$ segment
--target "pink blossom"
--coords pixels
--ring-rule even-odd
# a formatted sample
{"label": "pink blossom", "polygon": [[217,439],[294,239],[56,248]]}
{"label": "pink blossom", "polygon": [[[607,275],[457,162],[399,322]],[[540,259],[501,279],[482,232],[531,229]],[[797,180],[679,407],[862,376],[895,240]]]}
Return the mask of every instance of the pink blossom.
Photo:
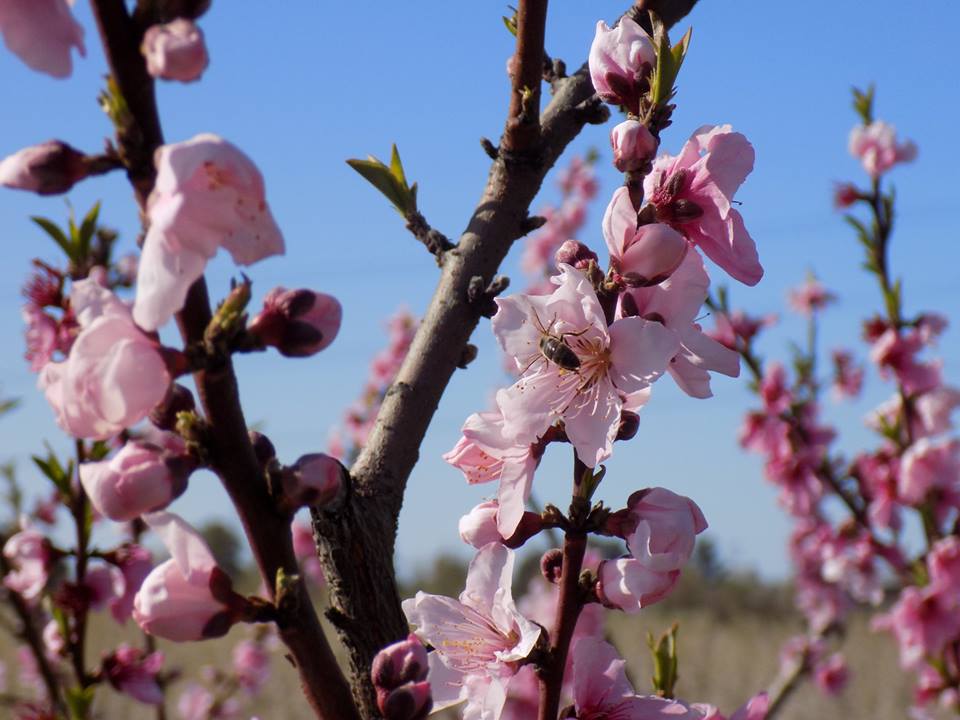
{"label": "pink blossom", "polygon": [[41,371],[47,363],[51,362],[54,354],[58,347],[58,322],[35,305],[28,305],[23,308],[22,315],[26,328],[25,332],[26,348],[25,358],[30,362],[30,369],[35,372]]}
{"label": "pink blossom", "polygon": [[338,300],[332,296],[304,289],[292,290],[277,286],[270,291],[264,299],[263,310],[248,324],[248,332],[259,339],[263,344],[276,347],[282,355],[289,357],[306,357],[317,353],[329,346],[336,337],[341,325],[342,309]]}
{"label": "pink blossom", "polygon": [[469,416],[462,427],[463,435],[455,447],[443,456],[445,461],[462,471],[467,481],[472,484],[499,481],[496,519],[499,537],[510,538],[517,529],[523,517],[526,502],[530,494],[534,472],[539,463],[543,450],[529,444],[518,444],[508,439],[504,433],[504,419],[501,412],[482,412]]}
{"label": "pink blossom", "polygon": [[249,265],[266,257],[284,252],[284,241],[266,203],[263,178],[253,162],[235,146],[214,135],[206,134],[181,143],[162,146],[156,153],[157,180],[147,203],[149,225],[138,270],[137,293],[133,314],[139,326],[155,331],[183,306],[188,288],[203,274],[207,262],[222,245],[239,265]]}
{"label": "pink blossom", "polygon": [[849,680],[849,670],[841,653],[835,653],[814,668],[814,680],[821,691],[829,695],[837,695],[844,690]]}
{"label": "pink blossom", "polygon": [[51,619],[46,624],[42,632],[42,638],[45,655],[54,661],[61,655],[66,645],[65,640],[61,632],[59,624],[55,619]]}
{"label": "pink blossom", "polygon": [[[915,412],[911,415],[913,433],[914,437],[923,437],[937,435],[953,428],[951,418],[953,411],[960,406],[960,390],[952,387],[940,386],[922,394],[915,400],[914,405]],[[902,402],[898,393],[895,400]]]}
{"label": "pink blossom", "polygon": [[597,593],[604,605],[621,610],[629,614],[634,614],[666,597],[673,589],[681,576],[679,570],[660,572],[649,569],[635,559],[627,557],[617,559],[604,561],[599,567]]}
{"label": "pink blossom", "polygon": [[115,561],[122,574],[123,582],[123,590],[111,600],[111,614],[116,622],[123,624],[130,618],[134,604],[134,599],[142,584],[153,568],[151,553],[144,547],[134,544],[126,544],[119,547],[114,553]]}
{"label": "pink blossom", "polygon": [[768,315],[761,318],[749,316],[741,310],[736,310],[728,314],[714,312],[715,328],[706,332],[707,335],[731,350],[737,350],[741,343],[746,347],[763,328],[776,324],[777,315]]}
{"label": "pink blossom", "polygon": [[849,152],[861,161],[865,171],[873,178],[877,178],[899,163],[912,162],[917,156],[917,147],[912,141],[898,142],[896,138],[896,131],[894,127],[882,121],[875,121],[870,124],[857,126],[851,131],[849,139]]}
{"label": "pink blossom", "polygon": [[514,553],[498,543],[491,543],[479,551],[470,564],[465,587],[458,600],[418,592],[415,598],[404,601],[403,608],[409,621],[418,626],[416,635],[436,648],[430,659],[431,667],[430,680],[435,711],[467,699],[470,707],[487,711],[492,720],[498,719],[506,697],[505,685],[518,668],[517,662],[526,658],[534,648],[541,634],[541,628],[521,615],[514,604],[511,589]]}
{"label": "pink blossom", "polygon": [[746,230],[740,213],[732,207],[733,196],[754,166],[754,149],[743,135],[732,131],[729,125],[711,127],[704,126],[695,131],[678,156],[662,155],[654,161],[653,170],[644,180],[644,192],[656,208],[658,220],[672,225],[711,259],[734,278],[748,285],[755,285],[763,274],[754,242]]}
{"label": "pink blossom", "polygon": [[803,285],[789,290],[788,299],[791,306],[796,312],[809,316],[825,307],[836,300],[836,296],[827,290],[821,282],[811,275],[807,277]]}
{"label": "pink blossom", "polygon": [[626,538],[627,545],[634,559],[647,569],[663,573],[681,569],[692,556],[696,535],[707,529],[707,523],[699,507],[692,500],[664,488],[657,487],[632,493],[627,503],[634,528]]}
{"label": "pink blossom", "polygon": [[960,588],[960,538],[954,535],[938,540],[931,548],[926,560],[929,573],[931,586],[939,591],[955,596]]}
{"label": "pink blossom", "polygon": [[856,398],[860,393],[863,385],[864,375],[864,368],[855,364],[852,354],[846,351],[833,350],[831,354],[834,369],[833,386],[833,393],[836,398]]}
{"label": "pink blossom", "polygon": [[234,675],[241,686],[251,694],[257,694],[270,676],[270,656],[261,642],[245,638],[235,645],[232,652],[232,659]]}
{"label": "pink blossom", "polygon": [[117,454],[107,460],[84,463],[79,466],[80,480],[93,505],[100,514],[118,522],[133,520],[142,514],[163,509],[186,490],[188,477],[196,464],[185,456],[178,457],[169,455],[153,444],[139,441],[128,441]]}
{"label": "pink blossom", "polygon": [[35,530],[27,528],[11,536],[6,542],[3,548],[4,556],[14,568],[4,577],[3,582],[6,587],[18,593],[29,601],[39,596],[47,582],[52,561],[52,552],[50,544],[43,534]]}
{"label": "pink blossom", "polygon": [[631,285],[656,285],[667,279],[680,265],[687,253],[688,245],[683,236],[668,225],[660,223],[647,224],[638,227],[637,213],[631,200],[628,188],[620,186],[614,194],[603,218],[603,234],[610,253],[612,266],[631,281]]}
{"label": "pink blossom", "polygon": [[656,52],[650,36],[635,22],[627,17],[622,17],[616,27],[611,29],[602,20],[597,23],[595,36],[589,52],[589,70],[594,87],[599,95],[605,102],[626,107],[628,111],[635,113],[639,112],[639,100],[648,88],[647,76],[656,63]]}
{"label": "pink blossom", "polygon": [[[504,418],[503,435],[519,445],[536,441],[557,421],[562,420],[568,437],[584,463],[592,467],[610,456],[618,429],[625,396],[646,388],[660,376],[679,347],[677,336],[660,323],[633,317],[618,319],[608,329],[603,311],[591,285],[582,272],[562,265],[557,288],[551,295],[536,297],[517,295],[497,299],[498,311],[493,320],[493,330],[507,355],[513,358],[522,375],[514,385],[497,393],[497,402]],[[540,341],[548,331],[555,338],[563,338],[566,346],[577,359],[577,371],[564,368],[545,357],[540,350]]]}
{"label": "pink blossom", "polygon": [[[761,692],[754,696],[730,716],[728,720],[765,720],[770,703],[766,692]],[[705,720],[726,720],[725,716],[721,714],[717,708],[709,705],[695,704],[691,706],[699,713],[698,718]]]}
{"label": "pink blossom", "polygon": [[229,580],[217,566],[214,557],[205,542],[197,532],[177,515],[161,511],[145,517],[148,523],[161,537],[173,557],[155,568],[147,577],[135,597],[133,616],[144,632],[176,642],[192,641],[225,634],[231,623],[229,609],[220,598],[233,593],[229,589]]}
{"label": "pink blossom", "polygon": [[0,6],[0,29],[7,47],[32,69],[60,78],[68,77],[72,71],[71,49],[75,47],[81,56],[86,55],[83,40],[83,29],[73,17],[67,0],[5,0]]}
{"label": "pink blossom", "polygon": [[214,705],[214,698],[211,692],[198,683],[189,683],[184,689],[179,698],[177,705],[177,710],[181,720],[208,720]]}
{"label": "pink blossom", "polygon": [[124,591],[124,578],[121,570],[112,565],[98,563],[89,568],[86,573],[83,585],[85,589],[90,608],[94,610],[101,610],[109,603],[113,603]]}
{"label": "pink blossom", "polygon": [[191,82],[200,78],[209,61],[202,31],[190,20],[180,17],[168,23],[150,26],[144,35],[141,50],[146,59],[147,72],[155,78],[185,82]]}
{"label": "pink blossom", "polygon": [[693,397],[706,398],[711,396],[710,372],[718,372],[733,377],[739,376],[739,355],[705,334],[695,320],[707,295],[709,280],[701,257],[696,252],[688,252],[671,276],[655,287],[630,289],[621,295],[616,317],[638,316],[659,323],[676,334],[680,342],[678,350],[671,359],[667,369],[673,379],[684,392]]}
{"label": "pink blossom", "polygon": [[146,653],[142,650],[122,643],[116,650],[105,657],[102,662],[103,673],[112,686],[120,692],[128,695],[144,704],[159,705],[164,702],[164,694],[158,682],[158,676],[162,670],[164,655],[160,652]]}
{"label": "pink blossom", "polygon": [[887,377],[893,374],[907,392],[919,394],[933,389],[940,385],[940,369],[938,363],[926,363],[918,361],[916,356],[926,345],[924,337],[918,330],[904,334],[893,328],[889,328],[874,341],[870,353],[870,358],[880,369],[882,376]]}
{"label": "pink blossom", "polygon": [[322,507],[333,503],[346,492],[346,470],[341,463],[331,456],[321,453],[315,453],[301,456],[284,476],[283,483],[284,501],[291,510],[306,506]]}
{"label": "pink blossom", "polygon": [[943,494],[958,499],[958,478],[960,478],[960,440],[952,439],[934,442],[926,438],[921,438],[904,453],[901,464],[898,488],[899,494],[903,501],[917,507],[925,502],[931,490],[939,490]]}
{"label": "pink blossom", "polygon": [[948,595],[933,587],[919,588],[910,585],[902,591],[899,599],[889,612],[874,618],[873,628],[892,631],[899,645],[901,666],[905,669],[914,669],[922,665],[926,657],[938,655],[947,644],[960,637],[960,618],[953,595]]}
{"label": "pink blossom", "polygon": [[38,145],[27,147],[0,161],[0,184],[10,188],[34,192],[41,195],[61,194],[70,190],[74,184],[88,175],[88,168],[84,161],[84,155],[72,147],[58,140],[51,140]]}
{"label": "pink blossom", "polygon": [[610,135],[615,167],[621,172],[629,172],[642,169],[653,158],[658,146],[658,141],[643,124],[633,119],[627,119],[613,128]]}
{"label": "pink blossom", "polygon": [[155,342],[138,329],[125,305],[110,292],[89,280],[73,283],[71,302],[80,324],[80,332],[65,361],[46,364],[40,374],[38,383],[54,410],[58,424],[67,432],[76,437],[106,439],[139,422],[166,394],[171,378]]}

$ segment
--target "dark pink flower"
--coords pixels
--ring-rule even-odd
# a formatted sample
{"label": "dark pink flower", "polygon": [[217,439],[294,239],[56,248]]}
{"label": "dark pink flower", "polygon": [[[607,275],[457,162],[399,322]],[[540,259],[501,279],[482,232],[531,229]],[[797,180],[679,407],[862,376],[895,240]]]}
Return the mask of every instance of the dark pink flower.
{"label": "dark pink flower", "polygon": [[827,290],[825,286],[811,275],[807,277],[803,285],[789,290],[788,299],[791,306],[796,312],[809,316],[825,307],[836,300],[836,296]]}
{"label": "dark pink flower", "polygon": [[122,643],[116,650],[103,658],[102,665],[103,674],[113,687],[120,692],[128,695],[142,703],[153,705],[161,705],[165,698],[157,677],[163,668],[164,656],[161,652],[146,653],[142,650]]}
{"label": "dark pink flower", "polygon": [[0,6],[0,29],[7,47],[32,69],[60,78],[69,76],[72,71],[71,50],[75,47],[81,56],[85,55],[82,27],[74,19],[67,0],[5,0]]}
{"label": "dark pink flower", "polygon": [[146,59],[147,70],[152,77],[183,82],[191,82],[200,78],[209,61],[202,31],[191,20],[180,17],[169,23],[150,26],[144,35],[141,50]]}
{"label": "dark pink flower", "polygon": [[837,695],[843,691],[849,682],[849,670],[841,653],[836,653],[814,667],[814,680],[821,691],[829,695]]}
{"label": "dark pink flower", "polygon": [[649,89],[648,75],[656,63],[656,53],[652,39],[638,24],[625,15],[612,30],[602,20],[597,23],[595,36],[589,52],[589,70],[594,87],[597,93],[605,102],[626,107],[628,111],[635,113],[639,112],[639,99]]}
{"label": "dark pink flower", "polygon": [[644,194],[656,208],[658,220],[672,225],[711,259],[734,278],[749,285],[755,285],[763,274],[754,242],[745,228],[741,215],[732,205],[734,194],[753,168],[754,150],[745,137],[725,125],[712,127],[705,126],[695,131],[678,156],[662,155],[655,160],[652,172],[644,180]]}
{"label": "dark pink flower", "polygon": [[896,164],[913,161],[917,154],[917,146],[911,141],[897,142],[896,131],[894,127],[882,121],[875,121],[869,125],[858,125],[851,131],[849,139],[849,150],[852,155],[860,160],[865,170],[871,177],[876,178],[888,171]]}
{"label": "dark pink flower", "polygon": [[660,223],[647,224],[637,227],[637,213],[630,198],[628,187],[620,187],[614,194],[603,218],[603,234],[610,253],[612,266],[634,285],[656,285],[667,279],[680,265],[687,253],[688,244],[682,235],[668,225]]}

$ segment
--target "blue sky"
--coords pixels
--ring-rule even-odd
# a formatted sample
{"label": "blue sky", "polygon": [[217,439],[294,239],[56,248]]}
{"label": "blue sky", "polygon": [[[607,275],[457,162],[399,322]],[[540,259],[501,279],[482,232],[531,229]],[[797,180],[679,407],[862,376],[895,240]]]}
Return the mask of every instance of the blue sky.
{"label": "blue sky", "polygon": [[[328,431],[362,387],[367,361],[384,343],[382,321],[402,303],[418,314],[425,307],[437,278],[434,262],[406,232],[394,210],[342,162],[349,157],[386,156],[391,142],[399,144],[409,178],[419,181],[421,208],[434,226],[455,238],[465,225],[485,183],[488,161],[477,140],[500,136],[509,89],[504,68],[513,43],[499,19],[506,7],[497,2],[336,3],[289,0],[266,11],[260,1],[217,2],[202,22],[213,62],[200,84],[161,84],[158,99],[168,142],[214,131],[243,148],[262,168],[273,212],[286,236],[288,254],[250,268],[256,298],[276,284],[311,287],[337,295],[346,309],[340,337],[329,350],[309,360],[285,360],[271,354],[237,359],[247,419],[264,425],[284,460],[325,448]],[[733,287],[733,301],[758,313],[780,312],[783,321],[762,346],[768,356],[783,355],[784,339],[802,332],[801,322],[782,310],[786,290],[812,268],[842,299],[827,315],[821,339],[859,350],[859,319],[879,305],[874,282],[858,270],[861,250],[829,203],[833,180],[865,179],[856,162],[846,155],[846,137],[855,119],[849,107],[849,86],[877,83],[877,113],[919,144],[919,160],[893,172],[900,199],[892,266],[904,278],[907,310],[934,309],[958,318],[958,233],[949,212],[959,205],[955,180],[957,90],[946,69],[955,66],[960,6],[941,0],[924,3],[925,16],[900,2],[834,3],[829,9],[798,13],[794,4],[754,0],[704,0],[685,23],[695,27],[690,53],[681,75],[674,124],[664,135],[664,149],[673,152],[701,124],[730,123],[756,146],[757,165],[738,195],[747,226],[756,241],[767,275],[757,288]],[[711,401],[690,400],[665,381],[658,384],[635,441],[617,447],[601,495],[614,506],[636,488],[662,484],[699,502],[728,562],[781,576],[787,525],[761,476],[759,458],[745,456],[735,444],[736,428],[751,399],[742,382],[719,378]],[[409,487],[400,525],[399,556],[403,570],[425,561],[440,548],[466,553],[455,531],[459,516],[494,490],[469,486],[438,457],[455,443],[463,418],[485,406],[502,377],[488,322],[474,334],[481,356],[467,371],[458,371],[431,427]],[[0,373],[3,394],[23,397],[23,407],[4,421],[0,456],[18,459],[26,486],[41,487],[28,462],[44,439],[66,446],[22,356],[19,290],[32,257],[56,258],[52,246],[26,219],[33,213],[63,219],[64,201],[0,191],[0,223],[5,259],[0,268]],[[0,156],[53,137],[94,152],[110,130],[95,101],[106,68],[86,3],[75,10],[87,33],[88,53],[67,82],[32,73],[8,52],[0,52],[0,83],[5,91]],[[554,0],[550,8],[546,49],[573,68],[585,60],[597,18],[615,19],[623,2]],[[116,174],[84,183],[67,197],[80,212],[102,198],[104,220],[121,230],[121,250],[133,249],[138,214],[123,176]],[[619,179],[609,163],[608,128],[592,127],[573,144],[572,151],[601,150],[600,193],[580,239],[600,250],[599,218]],[[228,502],[212,476],[199,474],[173,508],[193,520],[232,517]],[[872,377],[863,401],[827,411],[841,429],[842,447],[853,449],[870,440],[861,417],[889,392]],[[568,492],[568,452],[553,449],[539,472],[535,491],[541,500],[564,503]],[[948,378],[960,375],[958,332],[952,328],[940,344]],[[211,294],[223,295],[234,267],[221,256],[210,267]],[[521,287],[518,246],[503,269]],[[552,177],[533,208],[557,198]]]}

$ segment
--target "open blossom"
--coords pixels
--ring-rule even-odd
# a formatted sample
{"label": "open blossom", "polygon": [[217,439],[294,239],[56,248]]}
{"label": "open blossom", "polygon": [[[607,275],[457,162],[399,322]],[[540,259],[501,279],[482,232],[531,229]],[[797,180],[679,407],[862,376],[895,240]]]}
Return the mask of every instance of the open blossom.
{"label": "open blossom", "polygon": [[601,99],[608,103],[624,106],[632,113],[639,112],[639,99],[649,89],[648,74],[656,64],[656,52],[651,38],[636,22],[627,17],[622,17],[616,27],[612,29],[603,21],[598,21],[595,36],[589,52],[589,70],[594,87]]}
{"label": "open blossom", "polygon": [[524,444],[511,441],[504,434],[504,418],[501,412],[484,412],[471,414],[466,420],[462,428],[463,435],[454,448],[443,456],[448,463],[462,471],[468,483],[475,484],[497,480],[499,484],[495,517],[499,537],[508,538],[516,531],[523,517],[526,502],[530,494],[534,474],[542,454],[542,449],[529,443]]}
{"label": "open blossom", "polygon": [[851,353],[840,350],[833,350],[831,354],[834,369],[832,390],[835,397],[839,399],[844,398],[856,398],[860,393],[863,385],[864,375],[864,368],[856,364]]}
{"label": "open blossom", "polygon": [[99,513],[115,521],[129,521],[145,513],[163,509],[186,489],[188,477],[195,464],[184,455],[175,456],[150,443],[129,440],[120,451],[110,459],[96,462],[83,463],[79,467],[80,480],[93,505]]}
{"label": "open blossom", "polygon": [[200,640],[225,634],[231,625],[230,609],[223,600],[232,594],[229,579],[217,566],[211,551],[200,535],[180,517],[165,511],[144,517],[161,538],[173,557],[158,566],[147,576],[135,598],[133,616],[142,629],[149,634],[177,642]]}
{"label": "open blossom", "polygon": [[[504,418],[503,435],[518,444],[536,442],[555,421],[563,420],[568,437],[583,462],[591,468],[610,456],[619,425],[625,397],[645,389],[662,374],[680,346],[676,335],[661,324],[638,317],[621,318],[608,327],[593,288],[582,273],[568,266],[561,266],[561,275],[553,280],[559,287],[549,296],[516,295],[497,299],[498,311],[493,320],[493,330],[507,355],[513,359],[521,375],[514,385],[497,393],[497,402]],[[555,340],[564,344],[577,361],[576,371],[562,367],[541,353],[541,341],[548,333]]]}
{"label": "open blossom", "polygon": [[60,78],[68,77],[72,71],[71,49],[76,48],[81,56],[85,55],[82,28],[73,17],[68,0],[4,0],[0,5],[0,31],[7,47],[32,69]]}
{"label": "open blossom", "polygon": [[957,607],[955,589],[951,592],[944,592],[941,588],[929,586],[922,588],[910,586],[903,590],[897,602],[888,613],[874,617],[873,628],[892,631],[899,645],[901,666],[905,669],[916,669],[924,663],[926,657],[937,655],[951,642],[960,638],[960,614]]}
{"label": "open blossom", "polygon": [[284,252],[284,241],[266,203],[263,178],[253,162],[238,148],[215,135],[203,134],[184,142],[162,146],[155,155],[157,179],[147,203],[149,225],[138,270],[137,293],[133,315],[138,324],[148,330],[156,330],[183,306],[189,286],[203,274],[207,262],[222,245],[239,265],[249,265],[266,257]]}
{"label": "open blossom", "polygon": [[763,274],[755,244],[745,227],[740,213],[732,207],[733,196],[754,166],[754,149],[742,134],[733,132],[730,125],[718,126],[704,126],[695,131],[677,156],[662,155],[655,160],[652,172],[644,179],[644,192],[656,209],[657,221],[669,223],[734,278],[748,285],[757,285]]}
{"label": "open blossom", "polygon": [[252,695],[258,693],[270,676],[270,656],[263,643],[250,639],[244,639],[235,645],[232,652],[232,661],[234,674],[241,686]]}
{"label": "open blossom", "polygon": [[144,35],[141,51],[145,57],[148,74],[156,78],[186,82],[191,82],[200,78],[209,61],[202,31],[190,19],[178,18],[169,23],[150,26]]}
{"label": "open blossom", "polygon": [[739,376],[739,355],[707,335],[695,320],[708,293],[709,281],[702,258],[696,252],[688,252],[678,267],[668,279],[654,287],[629,289],[621,295],[617,317],[638,316],[659,323],[676,334],[680,342],[678,350],[671,359],[667,369],[673,379],[684,392],[693,397],[706,398],[711,397],[710,372],[719,372],[731,377]]}
{"label": "open blossom", "polygon": [[511,590],[514,553],[498,543],[491,543],[479,551],[470,564],[465,587],[458,600],[419,592],[414,598],[404,601],[403,608],[409,621],[417,626],[416,635],[436,648],[430,657],[430,681],[435,711],[466,700],[473,710],[492,720],[499,718],[506,695],[505,687],[517,670],[517,662],[528,656],[540,638],[541,628],[520,614],[514,603]]}
{"label": "open blossom", "polygon": [[926,438],[921,438],[904,453],[900,468],[898,491],[903,502],[916,506],[925,502],[931,491],[938,491],[940,502],[951,501],[955,504],[960,500],[960,440],[954,439],[934,442]]}
{"label": "open blossom", "polygon": [[791,306],[797,312],[808,316],[820,310],[836,300],[836,296],[832,293],[818,280],[810,275],[801,286],[791,289],[788,294],[788,299]]}
{"label": "open blossom", "polygon": [[36,598],[47,584],[52,558],[52,553],[49,541],[38,531],[28,528],[11,536],[6,542],[3,548],[3,554],[13,568],[3,579],[4,585],[29,600]]}
{"label": "open blossom", "polygon": [[657,285],[670,276],[679,266],[687,253],[688,244],[682,235],[666,224],[656,223],[637,226],[637,213],[630,198],[629,189],[623,186],[616,190],[603,218],[603,234],[615,269],[635,284],[646,285]]}
{"label": "open blossom", "polygon": [[917,146],[911,141],[899,142],[896,137],[896,131],[894,127],[882,121],[875,121],[870,124],[857,126],[851,131],[849,139],[849,150],[852,155],[860,160],[866,172],[872,177],[876,178],[888,171],[896,164],[913,161],[917,154]]}
{"label": "open blossom", "polygon": [[47,363],[40,374],[38,383],[54,410],[58,424],[67,432],[75,437],[106,439],[139,422],[163,399],[172,380],[154,340],[146,336],[134,323],[129,310],[113,293],[88,279],[73,283],[71,302],[80,324],[80,331],[65,361]]}

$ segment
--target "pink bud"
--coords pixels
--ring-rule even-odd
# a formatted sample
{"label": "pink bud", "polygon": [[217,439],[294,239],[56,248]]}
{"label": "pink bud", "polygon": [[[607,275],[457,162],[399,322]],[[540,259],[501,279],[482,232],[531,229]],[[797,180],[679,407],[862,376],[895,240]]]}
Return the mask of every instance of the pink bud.
{"label": "pink bud", "polygon": [[598,262],[598,256],[590,248],[576,240],[568,239],[558,248],[555,254],[555,264],[567,264],[581,270],[585,269],[591,261]]}
{"label": "pink bud", "polygon": [[432,700],[430,682],[425,681],[405,684],[382,696],[378,695],[378,705],[385,720],[422,720],[428,716],[432,708]]}
{"label": "pink bud", "polygon": [[196,464],[186,456],[172,456],[153,444],[137,441],[129,441],[112,459],[81,464],[79,471],[81,482],[93,505],[101,514],[115,521],[129,521],[142,514],[162,509],[185,491],[188,478]]}
{"label": "pink bud", "polygon": [[648,569],[632,558],[621,558],[616,560],[608,560],[601,563],[598,571],[597,594],[602,603],[608,607],[619,609],[630,615],[661,600],[669,594],[679,580],[680,570],[662,573]]}
{"label": "pink bud", "polygon": [[263,310],[249,323],[248,331],[266,345],[276,347],[280,353],[288,357],[306,357],[321,351],[331,344],[339,331],[342,315],[341,305],[334,297],[304,289],[292,290],[277,286],[265,296]]}
{"label": "pink bud", "polygon": [[656,285],[669,277],[679,266],[687,252],[688,244],[682,235],[666,224],[658,223],[637,226],[637,212],[631,201],[628,188],[620,187],[614,194],[603,218],[603,232],[611,257],[612,264],[624,277],[630,285],[639,286]]}
{"label": "pink bud", "polygon": [[379,651],[373,661],[371,675],[373,683],[378,690],[384,689],[391,690],[403,684],[425,680],[428,672],[428,658],[426,650],[415,634],[411,633],[406,639],[390,645]]}
{"label": "pink bud", "polygon": [[658,487],[633,493],[628,500],[628,508],[637,521],[636,529],[626,540],[634,558],[646,567],[657,572],[667,572],[680,569],[692,555],[696,536],[707,528],[707,523],[698,506],[690,499],[663,488]]}
{"label": "pink bud", "polygon": [[170,23],[150,26],[144,35],[141,50],[147,61],[147,69],[150,75],[156,78],[189,82],[199,79],[209,62],[202,31],[191,21],[180,17]]}
{"label": "pink bud", "polygon": [[486,501],[476,506],[467,514],[461,517],[459,524],[459,532],[462,540],[478,549],[491,542],[501,542],[502,540],[497,528],[497,517],[500,504],[496,501]]}
{"label": "pink bud", "polygon": [[65,143],[57,140],[51,140],[44,143],[26,148],[0,161],[0,185],[15,189],[30,191],[43,195],[61,194],[70,190],[74,184],[88,175],[83,154]]}
{"label": "pink bud", "polygon": [[60,655],[63,651],[66,644],[58,623],[55,619],[51,619],[44,627],[42,637],[44,648],[48,657],[55,657]]}
{"label": "pink bud", "polygon": [[322,453],[302,455],[291,468],[292,472],[286,473],[283,479],[284,499],[290,510],[305,506],[323,507],[332,505],[346,491],[346,470],[337,459]]}
{"label": "pink bud", "polygon": [[657,150],[658,142],[644,124],[632,119],[628,119],[615,126],[611,132],[610,138],[614,156],[614,164],[620,172],[629,172],[642,169],[646,164],[650,162]]}
{"label": "pink bud", "polygon": [[651,38],[637,23],[624,16],[613,30],[599,20],[589,55],[589,66],[592,82],[598,94],[605,102],[626,107],[628,111],[638,113],[640,97],[649,89],[648,74],[656,64],[656,52]]}
{"label": "pink bud", "polygon": [[835,208],[840,209],[850,207],[861,198],[860,192],[855,186],[850,183],[837,183],[834,188],[834,204]]}

